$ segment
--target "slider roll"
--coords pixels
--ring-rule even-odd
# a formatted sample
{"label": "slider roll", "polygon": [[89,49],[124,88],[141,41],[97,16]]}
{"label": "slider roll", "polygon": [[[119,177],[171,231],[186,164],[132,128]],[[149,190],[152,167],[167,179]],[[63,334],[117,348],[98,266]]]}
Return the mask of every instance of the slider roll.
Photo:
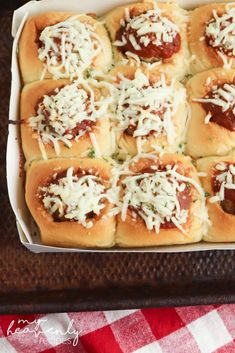
{"label": "slider roll", "polygon": [[109,200],[108,193],[110,186],[110,180],[111,176],[110,167],[106,162],[100,159],[85,159],[59,158],[46,161],[33,162],[27,171],[26,184],[26,202],[31,213],[40,230],[42,244],[51,246],[66,247],[99,248],[97,247],[106,248],[114,246],[115,221],[114,217],[109,215],[112,206]]}
{"label": "slider roll", "polygon": [[188,93],[191,110],[191,118],[189,121],[186,142],[186,153],[195,158],[216,155],[225,155],[231,152],[235,146],[235,71],[218,68],[200,73],[189,80],[186,86]]}
{"label": "slider roll", "polygon": [[72,80],[82,76],[89,69],[108,70],[111,64],[112,58],[112,53],[111,46],[106,29],[102,23],[88,15],[58,12],[49,12],[32,17],[26,22],[21,35],[19,43],[19,59],[21,72],[24,83],[50,78],[59,79],[66,78]]}
{"label": "slider roll", "polygon": [[235,37],[234,33],[235,19],[235,7],[234,3],[215,3],[202,6],[197,8],[191,12],[188,31],[189,47],[192,55],[191,60],[191,70],[193,74],[202,71],[218,67],[231,68],[235,68],[235,43],[234,39]]}
{"label": "slider roll", "polygon": [[133,67],[120,67],[111,71],[110,76],[114,77],[114,85],[116,89],[116,97],[113,109],[113,129],[116,133],[117,144],[123,153],[127,153],[133,156],[138,153],[147,152],[168,153],[178,151],[179,145],[183,145],[185,138],[185,130],[187,115],[186,91],[183,85],[169,77],[168,75],[158,72],[150,74],[143,70],[137,69]]}
{"label": "slider roll", "polygon": [[136,66],[142,65],[152,72],[159,70],[180,79],[184,76],[188,69],[187,65],[188,53],[186,33],[186,12],[176,4],[166,4],[160,3],[156,4],[153,0],[146,2],[125,5],[114,9],[104,17],[105,23],[111,38],[114,50],[115,62],[118,64],[122,62]]}
{"label": "slider roll", "polygon": [[60,157],[85,156],[89,154],[93,151],[93,155],[99,156],[110,153],[110,132],[108,114],[108,98],[103,94],[101,89],[94,84],[90,84],[89,80],[80,79],[73,83],[67,80],[46,80],[27,84],[23,89],[21,97],[21,133],[23,149],[26,159],[30,160],[34,159]]}
{"label": "slider roll", "polygon": [[235,166],[235,156],[227,156],[225,157],[213,157],[203,158],[197,161],[198,170],[206,174],[201,179],[202,184],[205,191],[206,192],[208,213],[210,221],[210,225],[207,233],[203,239],[209,242],[235,242]]}
{"label": "slider roll", "polygon": [[195,169],[188,159],[180,155],[172,154],[166,154],[160,159],[151,155],[141,158],[135,162],[130,164],[129,173],[121,179],[120,184],[122,191],[121,201],[122,207],[121,213],[118,217],[116,240],[117,244],[122,247],[139,247],[163,245],[191,243],[200,241],[202,237],[204,226],[204,221],[206,214],[204,203],[204,193],[200,185]]}

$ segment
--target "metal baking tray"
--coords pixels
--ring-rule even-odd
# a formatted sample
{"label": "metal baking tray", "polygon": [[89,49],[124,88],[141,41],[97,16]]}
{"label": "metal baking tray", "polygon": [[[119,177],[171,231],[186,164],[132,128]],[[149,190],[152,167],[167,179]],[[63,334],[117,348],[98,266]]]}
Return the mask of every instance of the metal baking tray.
{"label": "metal baking tray", "polygon": [[15,219],[8,200],[6,183],[5,154],[7,134],[9,96],[10,92],[11,75],[10,71],[12,38],[10,33],[13,9],[26,1],[9,1],[1,5],[0,14],[1,27],[0,38],[0,75],[1,79],[0,92],[0,188],[0,313],[61,312],[66,311],[103,310],[165,306],[173,306],[235,302],[235,251],[208,251],[177,253],[68,253],[33,254],[23,247],[19,239]]}

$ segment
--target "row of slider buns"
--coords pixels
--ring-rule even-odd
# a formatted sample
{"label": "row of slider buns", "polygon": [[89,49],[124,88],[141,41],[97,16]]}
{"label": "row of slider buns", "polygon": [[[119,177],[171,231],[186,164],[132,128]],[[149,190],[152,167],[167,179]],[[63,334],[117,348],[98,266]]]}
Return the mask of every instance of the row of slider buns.
{"label": "row of slider buns", "polygon": [[165,74],[157,73],[149,75],[143,70],[124,66],[112,70],[105,78],[90,78],[77,80],[73,82],[64,79],[37,81],[24,86],[21,97],[21,131],[23,151],[27,160],[53,158],[58,156],[67,157],[83,157],[89,155],[91,151],[95,149],[97,157],[108,155],[117,154],[124,158],[128,155],[133,156],[141,152],[180,153],[184,152],[195,159],[214,155],[221,156],[232,153],[235,147],[235,121],[234,117],[235,101],[235,70],[220,68],[213,69],[199,73],[188,80],[186,86]]}
{"label": "row of slider buns", "polygon": [[[230,107],[235,96],[234,85],[233,57],[227,57],[216,48],[210,48],[203,37],[206,25],[216,13],[229,12],[234,7],[226,4],[204,6],[193,11],[189,15],[177,5],[145,2],[137,4],[127,5],[113,10],[102,19],[105,24],[90,16],[59,13],[42,14],[29,19],[24,28],[19,45],[19,58],[24,86],[21,99],[21,132],[23,149],[28,165],[26,188],[26,202],[40,230],[42,243],[53,246],[110,247],[114,245],[132,247],[190,243],[203,239],[207,241],[234,241],[233,224],[233,157],[213,157],[200,159],[196,164],[206,195],[210,220],[206,214],[204,193],[191,159],[174,153],[183,151],[186,138],[185,153],[194,158],[216,155],[225,156],[233,150],[235,139],[232,125],[227,126],[212,117],[207,108],[211,103],[211,93],[221,104],[221,98]],[[165,16],[176,24],[176,29],[166,22],[169,30],[181,36],[179,50],[167,58],[144,58],[143,50],[136,56],[137,50],[123,52],[115,34],[127,21],[153,10],[149,18]],[[74,42],[73,31],[68,30],[68,37],[63,32],[71,26],[77,27],[77,33],[83,33],[85,39],[81,42],[90,50],[83,51],[66,66],[57,64],[61,61],[66,63],[64,51],[56,52],[56,46],[73,54]],[[113,163],[107,156],[113,154],[123,158],[137,155],[133,172],[131,162],[112,167],[102,157]],[[181,79],[190,72],[195,73],[207,69],[188,80],[186,87],[174,78]],[[45,39],[52,32],[62,33],[60,38],[52,43]],[[195,16],[199,17],[199,10],[203,15],[204,26],[195,27]],[[229,229],[227,233],[221,225],[225,218]],[[62,47],[69,37],[73,46]],[[218,171],[222,174],[222,183],[215,178]],[[80,200],[77,204],[73,198],[77,191]],[[154,119],[156,106],[160,119]],[[91,203],[91,190],[96,197]],[[191,116],[187,125],[189,105]],[[122,181],[127,176],[131,179],[126,183]],[[148,105],[148,115],[142,115]],[[160,157],[153,156],[154,151],[160,153]],[[229,191],[223,192],[225,183]],[[112,64],[117,66],[110,71]],[[107,34],[108,29],[112,44]],[[68,123],[68,116],[73,117]]]}
{"label": "row of slider buns", "polygon": [[[234,241],[234,205],[235,191],[234,187],[235,167],[235,160],[234,156],[220,157],[210,157],[199,159],[196,164],[197,170],[188,157],[177,154],[166,154],[161,157],[150,154],[143,155],[131,160],[120,168],[113,167],[103,159],[77,158],[61,158],[44,161],[34,161],[28,170],[26,181],[26,201],[31,213],[39,227],[43,244],[62,247],[95,247],[107,248],[116,245],[120,247],[138,247],[193,243],[203,240],[210,242],[225,242]],[[207,210],[204,204],[206,197]]]}
{"label": "row of slider buns", "polygon": [[107,72],[113,65],[118,66],[122,64],[147,68],[149,72],[164,72],[180,80],[188,74],[193,74],[217,67],[235,67],[233,33],[235,4],[231,2],[201,6],[192,11],[187,11],[179,7],[177,3],[164,3],[149,0],[141,2],[129,4],[116,8],[101,18],[97,18],[95,14],[82,14],[53,12],[41,14],[31,17],[25,24],[19,43],[19,59],[23,82],[27,83],[45,78],[67,78],[74,79],[84,74],[90,69],[101,70]]}

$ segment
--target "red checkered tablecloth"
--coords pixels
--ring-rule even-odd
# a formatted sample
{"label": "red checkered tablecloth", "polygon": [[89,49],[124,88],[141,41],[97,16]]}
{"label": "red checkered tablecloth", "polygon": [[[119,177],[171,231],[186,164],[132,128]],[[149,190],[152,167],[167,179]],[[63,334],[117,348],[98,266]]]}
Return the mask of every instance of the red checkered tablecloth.
{"label": "red checkered tablecloth", "polygon": [[41,352],[48,353],[71,353],[75,352],[82,353],[201,353],[230,353],[235,352],[235,305],[212,305],[208,306],[167,308],[99,312],[77,313],[67,313],[39,315],[0,315],[0,353],[37,353]]}

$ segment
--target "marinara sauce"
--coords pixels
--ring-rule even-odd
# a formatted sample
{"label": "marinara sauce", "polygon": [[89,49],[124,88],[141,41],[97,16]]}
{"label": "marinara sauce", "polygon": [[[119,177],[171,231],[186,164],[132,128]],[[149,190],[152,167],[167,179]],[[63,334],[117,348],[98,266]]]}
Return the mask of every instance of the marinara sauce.
{"label": "marinara sauce", "polygon": [[[213,122],[231,131],[235,131],[235,116],[234,112],[235,106],[235,101],[234,103],[228,110],[224,111],[221,109],[224,109],[220,106],[210,102],[203,102],[202,105],[204,109],[207,113],[211,113],[212,117],[211,116],[210,122]],[[214,91],[210,91],[206,96],[206,98],[210,99],[214,99],[215,95]],[[218,88],[223,88],[225,84],[218,86]]]}
{"label": "marinara sauce", "polygon": [[[224,188],[224,200],[220,203],[223,210],[227,213],[235,215],[235,190],[233,189]],[[221,185],[222,182],[216,179],[216,177],[222,173],[227,172],[229,168],[230,163],[226,163],[226,169],[222,171],[216,170],[215,171],[211,179],[212,189],[214,193],[218,193],[220,189]],[[235,166],[235,164],[232,165]]]}
{"label": "marinara sauce", "polygon": [[[188,210],[190,206],[191,198],[191,189],[187,182],[184,190],[180,192],[178,190],[177,194],[177,198],[179,202],[181,211],[182,210]],[[160,228],[161,229],[169,229],[176,228],[175,224],[171,221],[166,221],[163,223],[161,223]],[[150,173],[155,174],[153,173],[157,172],[150,167],[148,168],[144,168],[141,172],[141,174],[146,173]],[[137,213],[138,216],[141,217],[139,214],[139,210],[135,208],[131,207],[132,210]],[[165,171],[165,168],[162,166],[158,171],[160,170]]]}
{"label": "marinara sauce", "polygon": [[[233,53],[233,49],[220,44],[221,45],[216,45],[214,44],[216,39],[215,37],[211,35],[207,35],[206,31],[205,34],[205,41],[207,45],[219,51],[224,53],[226,55],[230,57],[234,57]],[[231,24],[233,21],[232,17],[225,21],[228,22]],[[221,31],[225,29],[225,26],[222,26],[221,24],[220,29]],[[217,22],[214,20],[212,20],[208,23],[213,23]]]}
{"label": "marinara sauce", "polygon": [[[141,36],[138,35],[136,30],[129,26],[127,26],[129,22],[125,22],[125,26],[121,26],[117,32],[116,31],[116,36],[115,40],[121,41],[124,36],[127,42],[124,46],[118,46],[118,50],[125,54],[125,52],[129,51],[137,55],[144,60],[156,59],[168,59],[172,57],[176,53],[180,50],[181,44],[181,37],[179,33],[178,33],[172,38],[172,42],[167,42],[162,39],[160,45],[153,44],[156,38],[155,32],[146,33],[143,37],[148,37],[150,41],[146,47],[141,41]],[[135,49],[130,40],[130,35],[134,35],[135,40],[141,49],[138,50]],[[138,16],[133,16],[131,13],[132,18]]]}

